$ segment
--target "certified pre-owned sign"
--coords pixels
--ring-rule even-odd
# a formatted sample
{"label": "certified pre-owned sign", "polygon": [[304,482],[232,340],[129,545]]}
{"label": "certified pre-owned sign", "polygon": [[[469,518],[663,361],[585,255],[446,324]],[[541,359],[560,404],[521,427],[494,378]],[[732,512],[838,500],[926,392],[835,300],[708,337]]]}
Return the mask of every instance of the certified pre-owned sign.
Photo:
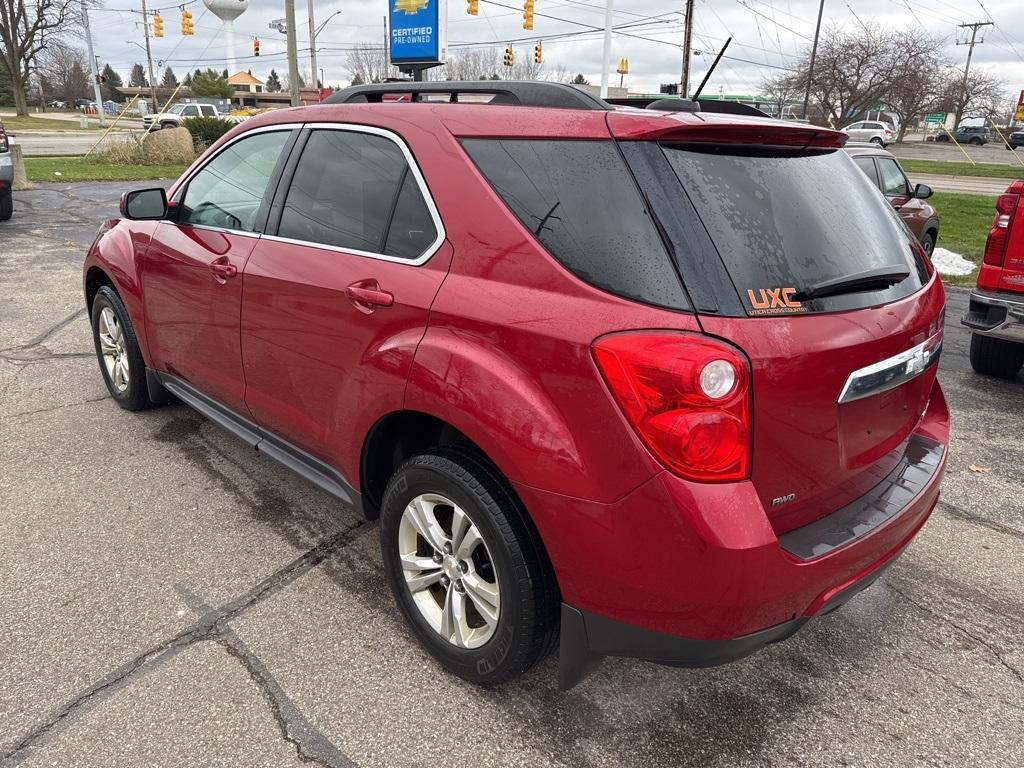
{"label": "certified pre-owned sign", "polygon": [[443,0],[390,0],[389,6],[390,44],[390,61],[395,65],[412,64],[434,65],[444,63],[447,50],[447,2]]}

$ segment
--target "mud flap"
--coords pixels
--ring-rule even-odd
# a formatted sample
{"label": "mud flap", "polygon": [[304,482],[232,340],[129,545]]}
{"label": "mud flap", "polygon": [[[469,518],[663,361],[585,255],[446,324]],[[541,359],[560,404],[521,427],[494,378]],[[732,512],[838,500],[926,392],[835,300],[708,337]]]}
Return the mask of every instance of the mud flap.
{"label": "mud flap", "polygon": [[561,621],[559,659],[559,686],[561,691],[566,691],[576,686],[601,664],[605,656],[592,652],[589,646],[584,616],[580,611],[563,603],[561,607]]}

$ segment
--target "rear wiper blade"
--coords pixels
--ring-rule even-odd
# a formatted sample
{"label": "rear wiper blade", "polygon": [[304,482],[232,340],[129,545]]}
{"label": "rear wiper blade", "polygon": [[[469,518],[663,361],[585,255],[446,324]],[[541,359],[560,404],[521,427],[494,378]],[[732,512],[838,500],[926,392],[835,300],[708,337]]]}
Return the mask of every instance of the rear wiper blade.
{"label": "rear wiper blade", "polygon": [[858,292],[888,288],[905,280],[910,274],[910,269],[903,265],[893,265],[864,271],[841,277],[822,281],[812,284],[794,294],[792,298],[797,301],[804,301],[812,299]]}

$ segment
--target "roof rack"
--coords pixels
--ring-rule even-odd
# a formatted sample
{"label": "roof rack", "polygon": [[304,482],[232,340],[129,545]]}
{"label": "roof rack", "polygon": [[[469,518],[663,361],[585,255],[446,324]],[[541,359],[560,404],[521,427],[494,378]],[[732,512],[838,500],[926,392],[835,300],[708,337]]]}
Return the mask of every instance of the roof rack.
{"label": "roof rack", "polygon": [[353,86],[334,93],[322,102],[327,104],[352,103],[381,103],[386,95],[401,95],[410,94],[414,102],[426,101],[423,97],[428,95],[447,94],[451,103],[459,103],[462,94],[482,94],[494,96],[487,104],[608,111],[610,107],[607,103],[581,90],[566,84],[540,81],[437,81],[433,82],[398,82]]}

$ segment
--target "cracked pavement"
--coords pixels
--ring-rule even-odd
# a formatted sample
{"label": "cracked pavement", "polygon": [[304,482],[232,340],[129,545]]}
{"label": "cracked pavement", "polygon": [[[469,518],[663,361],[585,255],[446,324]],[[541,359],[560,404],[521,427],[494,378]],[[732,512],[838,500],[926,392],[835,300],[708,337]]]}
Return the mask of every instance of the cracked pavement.
{"label": "cracked pavement", "polygon": [[956,324],[966,304],[966,291],[950,289],[941,377],[953,412],[954,434],[941,504],[919,537],[877,584],[828,617],[812,622],[791,639],[731,666],[704,670],[673,669],[611,658],[578,688],[559,694],[553,657],[514,684],[483,690],[443,673],[407,634],[381,574],[376,526],[179,404],[131,415],[108,399],[95,362],[81,295],[80,262],[101,218],[114,213],[123,184],[59,184],[17,194],[14,219],[0,226],[0,649],[0,766],[203,765],[429,766],[725,766],[824,765],[1019,766],[1024,759],[1024,377],[1008,383],[973,375],[966,358],[968,335]]}

